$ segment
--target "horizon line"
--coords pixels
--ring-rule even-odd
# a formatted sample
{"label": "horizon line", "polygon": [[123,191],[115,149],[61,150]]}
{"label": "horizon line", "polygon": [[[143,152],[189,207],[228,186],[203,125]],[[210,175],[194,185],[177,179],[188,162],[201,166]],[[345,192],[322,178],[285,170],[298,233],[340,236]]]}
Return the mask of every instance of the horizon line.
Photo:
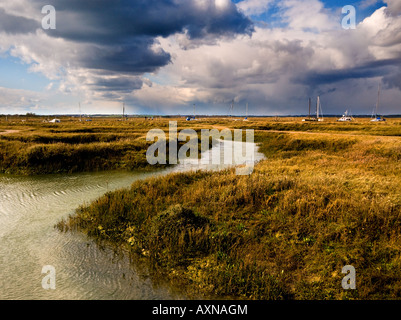
{"label": "horizon line", "polygon": [[[118,118],[127,117],[189,117],[193,118],[195,116],[188,114],[153,114],[149,113],[145,114],[124,114],[124,115],[115,113],[103,114],[96,113],[78,114],[39,114],[31,113],[19,114],[0,114],[0,117],[57,117],[55,116],[64,117],[120,117]],[[223,114],[219,115],[207,114],[201,115],[196,115],[195,118],[200,117],[226,117],[230,118],[241,117],[255,118],[260,117],[278,117],[282,118],[287,117],[308,117],[308,114],[299,114],[277,115],[229,115]],[[357,114],[351,116],[355,117],[372,117],[375,115],[369,114]],[[379,116],[392,117],[401,117],[401,114],[382,114]],[[341,114],[328,114],[323,117],[339,117],[344,116]]]}

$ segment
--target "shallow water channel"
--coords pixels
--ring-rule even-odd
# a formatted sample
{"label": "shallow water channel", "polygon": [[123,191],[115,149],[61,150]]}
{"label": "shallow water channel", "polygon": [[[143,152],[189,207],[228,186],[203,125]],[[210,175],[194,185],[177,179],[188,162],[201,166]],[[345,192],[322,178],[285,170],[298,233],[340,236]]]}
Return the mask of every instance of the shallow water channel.
{"label": "shallow water channel", "polygon": [[[201,164],[197,159],[179,164],[174,167],[153,172],[130,172],[116,171],[70,174],[57,174],[34,176],[20,176],[0,175],[0,299],[7,300],[23,299],[28,300],[64,299],[73,300],[131,299],[140,300],[181,298],[165,287],[154,285],[149,277],[145,277],[135,268],[127,255],[115,253],[112,248],[102,247],[84,235],[76,232],[61,232],[54,226],[62,219],[73,213],[82,204],[89,203],[109,191],[128,187],[136,180],[173,172],[202,169],[219,170],[230,166],[211,164]],[[48,264],[55,268],[56,290],[45,290],[42,286],[42,279],[47,275],[42,273],[42,268]],[[263,157],[255,148],[254,161],[260,161]],[[222,155],[226,143],[220,141],[220,150]],[[214,146],[209,152],[213,152]]]}

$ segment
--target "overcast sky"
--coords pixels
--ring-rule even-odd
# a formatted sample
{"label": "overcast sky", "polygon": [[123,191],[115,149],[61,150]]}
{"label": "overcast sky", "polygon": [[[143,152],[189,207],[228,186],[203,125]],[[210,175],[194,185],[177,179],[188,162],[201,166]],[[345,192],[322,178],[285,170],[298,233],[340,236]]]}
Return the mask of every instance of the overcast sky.
{"label": "overcast sky", "polygon": [[[83,113],[121,113],[123,102],[128,114],[192,114],[194,103],[198,114],[227,114],[234,99],[234,114],[244,114],[248,102],[250,115],[293,115],[308,113],[308,97],[316,104],[316,97],[320,96],[324,114],[342,114],[347,108],[353,114],[371,114],[376,104],[378,85],[382,83],[380,114],[401,114],[401,0],[376,1],[372,0],[348,1],[318,0],[90,0],[0,0],[0,113],[8,114],[33,112],[39,114],[66,114],[79,113],[79,102]],[[46,16],[41,12],[44,5],[52,5],[56,10],[56,29],[42,29],[42,19]],[[345,4],[356,7],[356,29],[344,29],[342,8]]]}

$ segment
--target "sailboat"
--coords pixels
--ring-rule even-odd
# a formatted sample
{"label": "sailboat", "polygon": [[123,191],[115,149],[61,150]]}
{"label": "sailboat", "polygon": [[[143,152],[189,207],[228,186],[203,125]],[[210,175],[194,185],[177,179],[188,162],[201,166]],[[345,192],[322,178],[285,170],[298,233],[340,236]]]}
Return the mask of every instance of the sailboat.
{"label": "sailboat", "polygon": [[197,105],[193,104],[193,117],[188,116],[186,119],[186,121],[190,121],[197,120],[195,114],[196,114],[195,109],[196,111],[196,106]]}
{"label": "sailboat", "polygon": [[310,113],[311,109],[311,100],[309,97],[309,111],[308,118],[303,119],[302,121],[306,122],[307,121],[323,121],[323,115],[321,118],[320,115],[321,109],[320,96],[317,97],[316,112],[316,117],[311,117]]}
{"label": "sailboat", "polygon": [[246,105],[246,116],[243,121],[248,121],[248,102]]}
{"label": "sailboat", "polygon": [[[323,121],[323,114],[321,106],[320,98],[318,95],[317,100],[316,113],[317,121]],[[321,117],[319,117],[320,115],[320,111],[322,115]]]}
{"label": "sailboat", "polygon": [[311,118],[310,112],[311,110],[311,98],[309,98],[309,107],[308,118],[303,119],[302,121],[315,121],[315,118]]}
{"label": "sailboat", "polygon": [[375,112],[375,116],[374,119],[370,120],[373,122],[385,121],[387,120],[378,115],[378,109],[380,101],[380,96],[381,86],[381,82],[379,85],[378,92],[378,96],[376,106]]}
{"label": "sailboat", "polygon": [[348,114],[348,110],[346,110],[342,117],[337,120],[338,121],[343,122],[354,121],[354,118],[350,115]]}
{"label": "sailboat", "polygon": [[234,105],[234,99],[233,99],[231,104],[230,107],[230,117],[234,116],[233,115]]}

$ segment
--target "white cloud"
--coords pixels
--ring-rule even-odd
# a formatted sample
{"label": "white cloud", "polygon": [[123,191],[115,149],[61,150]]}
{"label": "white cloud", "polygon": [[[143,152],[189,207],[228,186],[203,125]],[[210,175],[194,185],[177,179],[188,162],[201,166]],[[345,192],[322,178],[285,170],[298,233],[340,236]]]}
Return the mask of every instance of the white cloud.
{"label": "white cloud", "polygon": [[333,19],[333,15],[326,9],[321,1],[317,0],[284,0],[279,3],[283,10],[282,14],[284,19],[288,23],[290,28],[297,29],[311,29],[316,32],[335,29],[340,27],[336,19]]}
{"label": "white cloud", "polygon": [[379,60],[401,58],[401,17],[392,16],[387,8],[382,7],[359,24],[358,35],[360,39],[364,39],[367,45],[367,49],[374,59]]}
{"label": "white cloud", "polygon": [[223,10],[224,10],[230,5],[231,1],[229,0],[215,0],[215,4],[218,9]]}
{"label": "white cloud", "polygon": [[239,2],[237,5],[245,14],[250,15],[259,15],[267,11],[271,5],[274,1],[275,0],[246,0]]}
{"label": "white cloud", "polygon": [[28,112],[24,110],[29,110],[37,104],[41,100],[41,96],[39,93],[26,90],[15,89],[11,89],[2,87],[0,87],[0,113],[5,114],[12,114],[20,112],[23,113]]}

